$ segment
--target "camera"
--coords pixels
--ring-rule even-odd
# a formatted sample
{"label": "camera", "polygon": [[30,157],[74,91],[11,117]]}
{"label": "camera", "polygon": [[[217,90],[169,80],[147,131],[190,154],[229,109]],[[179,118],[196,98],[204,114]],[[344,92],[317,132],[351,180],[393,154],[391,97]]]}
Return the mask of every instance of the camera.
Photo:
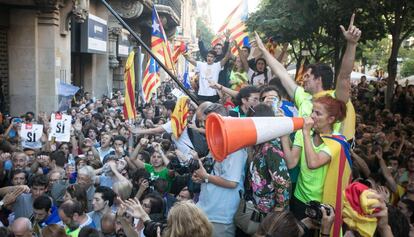
{"label": "camera", "polygon": [[306,204],[305,214],[306,214],[309,218],[320,221],[322,219],[323,215],[321,209],[322,208],[324,208],[328,216],[331,215],[329,205],[324,204],[317,201],[311,201]]}
{"label": "camera", "polygon": [[[199,163],[197,159],[191,159],[187,162],[186,163],[182,163],[177,159],[179,158],[173,158],[170,162],[168,166],[168,168],[173,170],[177,172],[177,173],[181,175],[186,174],[191,174],[195,171],[199,169],[200,167]],[[211,157],[205,157],[202,162],[204,167],[206,170],[206,172],[210,174],[213,169],[215,163],[213,158]]]}
{"label": "camera", "polygon": [[165,229],[167,225],[166,223],[158,222],[150,220],[146,221],[144,223],[145,228],[144,229],[144,235],[147,237],[157,237],[157,228],[159,227],[162,233],[164,229]]}

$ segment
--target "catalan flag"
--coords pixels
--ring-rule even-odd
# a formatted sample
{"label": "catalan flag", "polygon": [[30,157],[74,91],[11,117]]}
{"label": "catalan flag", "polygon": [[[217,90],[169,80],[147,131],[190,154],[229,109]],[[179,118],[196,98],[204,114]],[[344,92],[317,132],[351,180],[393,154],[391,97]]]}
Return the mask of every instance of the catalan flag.
{"label": "catalan flag", "polygon": [[[239,47],[244,46],[249,46],[248,34],[246,33],[247,28],[244,22],[247,18],[248,8],[247,0],[242,0],[236,7],[229,15],[226,19],[224,23],[220,28],[217,34],[218,36],[214,38],[211,44],[214,45],[223,41],[225,36],[223,35],[226,30],[229,30],[230,34],[230,42],[236,41],[236,42]],[[230,49],[233,54],[237,54],[237,49],[238,48],[234,47]]]}
{"label": "catalan flag", "polygon": [[[322,201],[323,203],[331,205],[335,210],[342,210],[343,206],[344,200],[343,192],[348,185],[352,181],[351,172],[352,160],[350,154],[350,147],[346,140],[345,136],[339,135],[321,135],[323,141],[329,148],[332,154],[331,162],[329,164],[324,186]],[[342,215],[340,211],[335,213],[335,218],[331,232],[331,237],[341,237]]]}
{"label": "catalan flag", "polygon": [[178,99],[178,100],[171,116],[173,134],[177,139],[180,137],[187,125],[187,119],[189,110],[188,103],[188,98],[187,96],[183,96]]}
{"label": "catalan flag", "polygon": [[180,55],[181,55],[187,51],[187,44],[186,46],[185,42],[181,41],[180,40],[179,45],[174,46],[174,53],[172,59],[173,63],[176,64]]}
{"label": "catalan flag", "polygon": [[[157,12],[154,5],[152,16],[152,27],[151,46],[151,50],[158,59],[170,70],[174,70],[171,51],[169,44],[162,25]],[[144,76],[142,84],[143,98],[144,102],[148,102],[157,89],[160,84],[159,71],[159,66],[155,60],[151,56],[147,64],[146,68],[144,72]]]}
{"label": "catalan flag", "polygon": [[266,44],[265,45],[266,48],[269,53],[275,57],[276,53],[277,46],[278,46],[276,42],[274,42],[272,38],[269,38]]}
{"label": "catalan flag", "polygon": [[374,234],[377,227],[377,218],[368,216],[372,214],[376,211],[370,206],[378,203],[378,199],[368,198],[368,196],[373,194],[374,192],[365,185],[358,182],[354,182],[345,189],[343,193],[344,199],[344,203],[342,211],[343,218],[343,222],[347,224],[348,228],[351,230],[357,231],[361,236],[366,237],[372,237]]}
{"label": "catalan flag", "polygon": [[306,67],[309,63],[307,58],[305,58],[302,62],[295,76],[295,81],[300,85],[304,84],[303,83],[303,76],[305,73],[305,69]]}
{"label": "catalan flag", "polygon": [[135,55],[134,51],[131,51],[128,57],[125,67],[124,77],[125,91],[125,101],[123,107],[124,118],[127,119],[135,119],[136,114],[135,99],[135,82],[134,61],[134,55]]}

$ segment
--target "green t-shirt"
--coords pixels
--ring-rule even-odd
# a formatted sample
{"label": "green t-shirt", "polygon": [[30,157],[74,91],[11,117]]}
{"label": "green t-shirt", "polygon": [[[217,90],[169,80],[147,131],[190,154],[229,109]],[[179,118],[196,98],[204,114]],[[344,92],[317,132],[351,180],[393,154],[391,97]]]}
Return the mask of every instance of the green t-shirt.
{"label": "green t-shirt", "polygon": [[[298,113],[300,117],[310,117],[313,108],[313,104],[312,102],[313,96],[306,92],[305,92],[303,87],[298,86],[295,91],[294,97],[294,101],[296,106],[298,110]],[[333,128],[333,132],[338,133],[342,132],[341,131],[341,122],[336,122]],[[333,90],[328,92],[328,94],[334,98],[336,98],[335,95],[335,90]]]}
{"label": "green t-shirt", "polygon": [[168,181],[168,192],[170,189],[172,184],[173,178],[170,177],[168,169],[164,167],[161,171],[158,172],[154,170],[154,168],[151,164],[145,163],[144,162],[144,167],[149,174],[150,172],[150,179],[153,180],[159,179],[163,179]]}
{"label": "green t-shirt", "polygon": [[67,226],[65,226],[65,230],[66,234],[72,237],[78,237],[80,230],[80,228],[75,229],[77,230],[71,231],[70,230]]}
{"label": "green t-shirt", "polygon": [[[295,197],[304,203],[311,201],[321,201],[322,199],[324,183],[328,168],[328,165],[325,165],[319,168],[315,169],[309,169],[307,165],[304,146],[303,133],[298,131],[295,136],[294,146],[298,146],[302,148],[299,161],[300,167],[300,171],[299,176],[294,194]],[[317,154],[322,151],[326,153],[331,157],[331,152],[327,145],[323,143],[317,147],[312,143],[313,147]]]}

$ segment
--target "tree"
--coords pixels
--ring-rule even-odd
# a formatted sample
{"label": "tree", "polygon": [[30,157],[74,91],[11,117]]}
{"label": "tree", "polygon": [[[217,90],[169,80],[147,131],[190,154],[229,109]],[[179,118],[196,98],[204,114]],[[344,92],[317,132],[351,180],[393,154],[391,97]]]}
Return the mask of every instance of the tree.
{"label": "tree", "polygon": [[288,42],[296,48],[293,50],[295,58],[300,61],[302,57],[301,53],[304,49],[308,51],[313,61],[329,63],[334,65],[337,74],[339,71],[342,58],[346,45],[338,25],[347,23],[353,12],[356,12],[356,25],[362,30],[363,34],[362,42],[368,40],[379,39],[383,37],[385,33],[384,26],[377,23],[381,21],[377,15],[371,15],[366,11],[367,5],[365,1],[353,0],[344,1],[340,0],[292,0],[288,1],[280,0],[263,0],[258,11],[250,15],[247,23],[250,29],[254,29],[274,38],[279,42]]}
{"label": "tree", "polygon": [[196,23],[197,27],[197,31],[200,32],[200,37],[205,45],[207,46],[211,45],[214,35],[212,32],[211,28],[206,24],[202,18],[198,17]]}
{"label": "tree", "polygon": [[413,75],[414,75],[414,59],[410,59],[406,61],[405,61],[402,66],[401,71],[401,76],[403,77],[407,77]]}
{"label": "tree", "polygon": [[386,100],[385,101],[386,108],[390,108],[394,91],[394,85],[397,74],[397,58],[402,42],[414,33],[414,1],[410,0],[370,0],[366,2],[369,4],[369,11],[373,14],[381,16],[388,32],[392,37],[391,53],[389,57],[387,67],[389,76],[387,82]]}
{"label": "tree", "polygon": [[383,39],[378,41],[376,40],[371,40],[360,46],[360,51],[359,56],[358,58],[362,60],[364,66],[365,65],[377,65],[379,68],[384,69],[387,67],[387,61],[390,54],[390,48],[391,42],[390,38],[387,37]]}

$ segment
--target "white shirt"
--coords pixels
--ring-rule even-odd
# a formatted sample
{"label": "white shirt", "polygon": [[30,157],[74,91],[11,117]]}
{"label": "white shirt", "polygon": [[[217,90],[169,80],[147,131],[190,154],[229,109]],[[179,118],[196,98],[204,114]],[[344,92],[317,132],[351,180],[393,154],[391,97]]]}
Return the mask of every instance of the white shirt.
{"label": "white shirt", "polygon": [[97,149],[97,150],[99,154],[101,162],[103,162],[104,157],[113,151],[116,151],[111,147],[109,147],[108,150],[104,151],[106,150],[104,150],[100,147],[98,148]]}
{"label": "white shirt", "polygon": [[[187,127],[186,127],[181,135],[177,140],[174,135],[173,137],[172,135],[172,139],[175,144],[176,145],[178,150],[182,152],[186,157],[189,157],[190,155],[190,151],[195,148],[194,147],[190,139],[188,134]],[[170,121],[161,126],[168,133],[173,133],[171,121]]]}
{"label": "white shirt", "polygon": [[216,90],[210,87],[208,82],[209,80],[217,83],[219,78],[219,74],[222,68],[220,62],[214,63],[210,65],[209,65],[205,62],[203,62],[197,61],[197,65],[195,69],[199,71],[199,86],[198,95],[205,96],[213,96],[217,95],[217,94]]}
{"label": "white shirt", "polygon": [[[249,67],[248,74],[248,79],[249,83],[255,86],[260,86],[268,83],[272,78],[271,70],[267,69],[267,83],[265,80],[265,73],[263,73],[254,77],[253,76],[255,73],[255,71],[250,68]],[[253,84],[252,81],[252,76],[253,78]]]}

